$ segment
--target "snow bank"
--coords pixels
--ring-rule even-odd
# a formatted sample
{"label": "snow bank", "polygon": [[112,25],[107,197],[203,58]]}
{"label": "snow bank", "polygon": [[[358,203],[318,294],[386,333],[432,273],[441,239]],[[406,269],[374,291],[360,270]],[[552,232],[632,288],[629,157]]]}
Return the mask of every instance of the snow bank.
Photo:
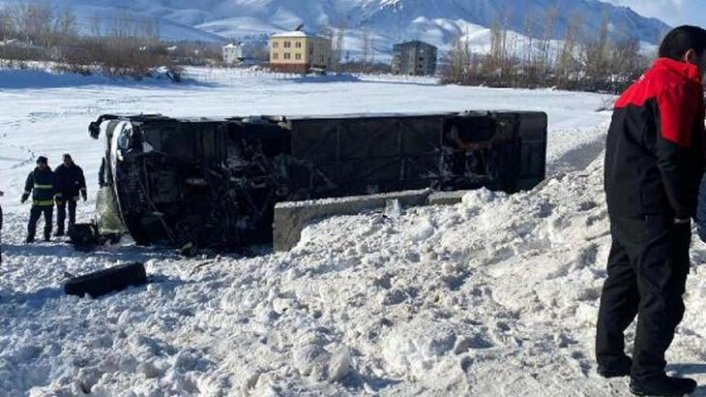
{"label": "snow bank", "polygon": [[[256,395],[443,395],[504,396],[627,395],[625,380],[605,381],[596,377],[592,357],[595,317],[610,239],[602,189],[601,147],[609,114],[595,111],[603,101],[596,95],[550,91],[506,90],[377,82],[322,84],[295,83],[263,75],[192,69],[191,76],[208,77],[214,88],[81,87],[20,90],[0,93],[6,100],[0,114],[0,189],[7,193],[2,202],[6,211],[0,284],[0,385],[3,395],[79,396]],[[509,196],[482,190],[470,193],[455,207],[389,208],[383,212],[332,218],[305,228],[306,237],[290,253],[265,253],[251,258],[232,256],[183,259],[170,252],[127,246],[108,247],[88,255],[57,243],[22,245],[27,209],[16,202],[37,152],[55,159],[69,149],[92,181],[104,146],[87,138],[86,125],[100,112],[163,112],[173,116],[336,113],[460,110],[509,107],[547,111],[550,117],[549,180],[533,191]],[[706,380],[693,363],[703,362],[705,276],[701,269],[706,257],[703,243],[695,243],[687,300],[687,313],[669,356],[674,370]],[[65,272],[79,274],[130,261],[144,261],[154,283],[94,300],[63,296],[60,288]],[[81,216],[90,216],[90,207],[80,206]],[[94,182],[88,185],[92,201]]]}
{"label": "snow bank", "polygon": [[[511,395],[523,389],[526,395],[553,395],[565,390],[597,390],[610,384],[591,380],[591,334],[608,242],[606,216],[601,193],[601,169],[599,160],[586,169],[553,180],[537,191],[511,196],[482,191],[467,194],[462,205],[410,209],[393,218],[375,214],[333,218],[309,227],[307,240],[288,253],[245,259],[220,257],[200,268],[200,261],[173,258],[149,259],[166,253],[136,250],[121,259],[147,259],[148,273],[158,276],[156,283],[94,301],[62,296],[59,290],[62,273],[92,270],[107,264],[123,249],[87,256],[48,245],[30,248],[11,244],[3,276],[0,318],[11,333],[0,336],[0,378],[4,390],[36,396],[93,394],[98,395],[238,394],[269,395],[308,393],[332,395],[382,391],[406,395],[424,391],[431,394]],[[19,220],[12,216],[10,234],[19,233]],[[36,286],[45,284],[45,291],[36,292]]]}
{"label": "snow bank", "polygon": [[[11,89],[35,89],[90,86],[95,85],[111,85],[115,86],[126,85],[162,85],[174,83],[174,75],[165,67],[155,68],[149,75],[142,78],[109,76],[99,70],[87,75],[71,72],[60,72],[55,69],[57,65],[49,63],[31,62],[24,68],[9,67],[0,65],[0,91]],[[195,81],[184,81],[191,83]]]}

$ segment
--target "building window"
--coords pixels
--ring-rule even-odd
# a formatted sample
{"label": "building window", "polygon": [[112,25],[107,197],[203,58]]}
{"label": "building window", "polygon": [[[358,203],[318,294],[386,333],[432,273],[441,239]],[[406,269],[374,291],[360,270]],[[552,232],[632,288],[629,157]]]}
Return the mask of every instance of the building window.
{"label": "building window", "polygon": [[273,53],[272,55],[272,59],[274,60],[278,60],[279,58],[279,54],[277,53]]}
{"label": "building window", "polygon": [[295,48],[302,48],[302,43],[300,42],[296,42],[295,44]]}
{"label": "building window", "polygon": [[298,53],[295,54],[295,59],[297,60],[301,60],[302,58],[302,54]]}
{"label": "building window", "polygon": [[289,53],[284,53],[284,59],[287,60],[291,59],[291,54]]}
{"label": "building window", "polygon": [[272,43],[272,48],[277,48],[279,47],[279,43],[275,41],[275,42]]}
{"label": "building window", "polygon": [[291,42],[289,41],[285,41],[284,44],[284,48],[291,48]]}

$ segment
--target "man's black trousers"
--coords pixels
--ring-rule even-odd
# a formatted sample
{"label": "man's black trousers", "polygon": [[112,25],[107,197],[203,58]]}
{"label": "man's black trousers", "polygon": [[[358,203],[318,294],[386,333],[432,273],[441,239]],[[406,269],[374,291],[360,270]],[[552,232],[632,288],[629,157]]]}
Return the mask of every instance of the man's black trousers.
{"label": "man's black trousers", "polygon": [[36,232],[36,226],[39,219],[43,213],[44,217],[44,239],[49,240],[51,234],[53,218],[53,205],[47,206],[38,206],[34,205],[31,209],[29,222],[28,225],[28,233],[27,240],[34,240]]}
{"label": "man's black trousers", "polygon": [[611,232],[613,240],[608,260],[608,277],[603,287],[597,324],[596,357],[599,365],[613,367],[624,358],[624,332],[637,315],[638,320],[634,344],[631,376],[639,381],[663,374],[666,363],[664,355],[672,341],[676,327],[682,319],[684,312],[684,304],[682,298],[689,269],[689,249],[691,238],[691,224],[675,224],[673,218],[662,216],[649,216],[642,218],[623,218],[611,216]]}
{"label": "man's black trousers", "polygon": [[[65,230],[66,211],[67,207],[67,201],[57,201],[57,234],[62,235],[64,234]],[[70,199],[68,201],[68,205],[69,221],[68,223],[69,231],[75,223],[77,202]]]}

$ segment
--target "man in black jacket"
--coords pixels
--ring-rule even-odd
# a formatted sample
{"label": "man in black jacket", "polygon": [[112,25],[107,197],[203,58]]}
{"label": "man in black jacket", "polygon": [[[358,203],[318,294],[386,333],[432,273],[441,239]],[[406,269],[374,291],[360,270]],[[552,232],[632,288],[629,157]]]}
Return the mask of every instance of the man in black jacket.
{"label": "man in black jacket", "polygon": [[28,232],[26,242],[30,243],[34,242],[36,231],[36,225],[40,217],[44,214],[44,240],[49,242],[52,228],[53,209],[55,189],[55,176],[48,164],[47,158],[43,156],[39,156],[37,160],[37,167],[28,175],[25,185],[25,190],[20,201],[25,204],[31,193],[33,199],[28,226]]}
{"label": "man in black jacket", "polygon": [[[665,373],[665,353],[672,341],[676,327],[681,320],[685,310],[682,297],[689,268],[689,250],[691,238],[690,218],[694,216],[699,185],[706,161],[706,133],[704,129],[704,104],[701,78],[706,58],[706,31],[698,27],[682,26],[671,31],[660,44],[659,57],[652,68],[622,94],[616,104],[608,134],[605,159],[605,187],[612,239],[612,244],[608,259],[608,276],[603,288],[597,325],[596,354],[598,373],[605,377],[631,376],[630,389],[635,395],[679,396],[690,393],[696,388],[696,382],[690,379],[668,377]],[[625,354],[624,332],[636,315],[638,319],[632,359]]]}
{"label": "man in black jacket", "polygon": [[84,201],[88,200],[84,175],[82,169],[74,163],[70,154],[63,154],[63,164],[56,167],[55,174],[57,185],[56,201],[57,209],[57,229],[56,236],[63,236],[65,229],[66,209],[68,203],[69,219],[69,230],[74,226],[76,217],[76,209],[80,194]]}

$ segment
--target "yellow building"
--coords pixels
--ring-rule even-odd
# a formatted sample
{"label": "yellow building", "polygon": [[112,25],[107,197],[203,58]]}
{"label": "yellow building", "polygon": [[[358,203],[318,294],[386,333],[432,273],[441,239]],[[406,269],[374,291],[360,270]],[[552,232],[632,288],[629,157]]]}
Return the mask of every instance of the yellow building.
{"label": "yellow building", "polygon": [[274,71],[292,73],[307,73],[314,69],[328,70],[330,68],[332,56],[331,43],[328,39],[301,31],[288,32],[272,35],[269,41],[269,47],[270,55],[269,57],[270,69]]}

